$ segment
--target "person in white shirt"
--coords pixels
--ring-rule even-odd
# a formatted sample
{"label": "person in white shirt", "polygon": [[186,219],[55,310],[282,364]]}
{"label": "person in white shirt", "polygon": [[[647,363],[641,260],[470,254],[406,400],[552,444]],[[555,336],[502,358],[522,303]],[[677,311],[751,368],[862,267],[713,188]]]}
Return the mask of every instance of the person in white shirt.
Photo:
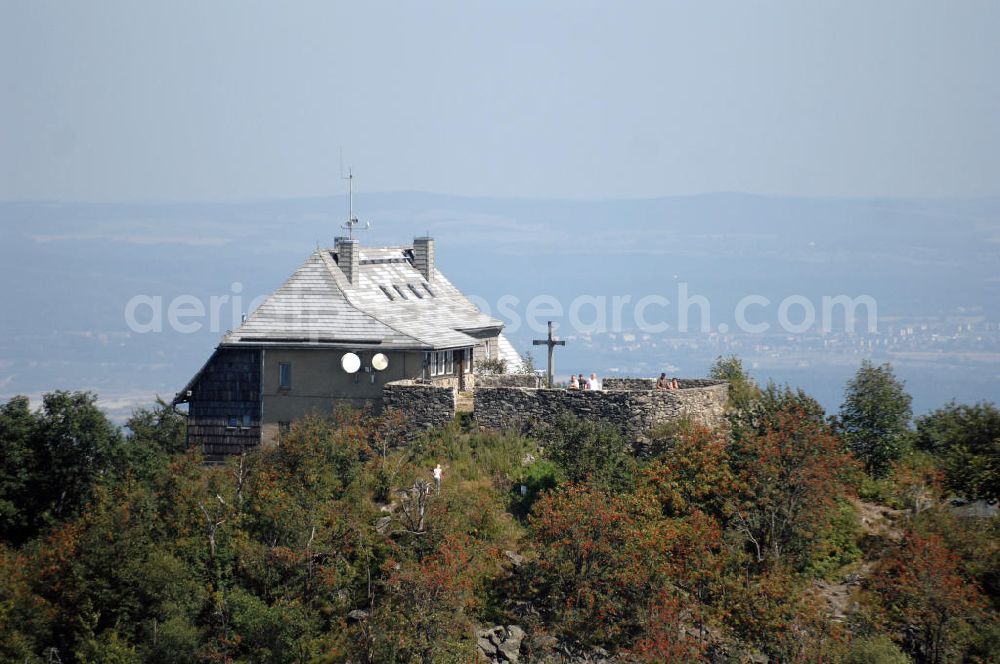
{"label": "person in white shirt", "polygon": [[594,390],[602,390],[602,382],[597,376],[595,372],[590,375],[589,385],[589,389]]}
{"label": "person in white shirt", "polygon": [[434,469],[433,474],[435,482],[437,492],[440,492],[442,476],[443,472],[441,465],[438,463]]}

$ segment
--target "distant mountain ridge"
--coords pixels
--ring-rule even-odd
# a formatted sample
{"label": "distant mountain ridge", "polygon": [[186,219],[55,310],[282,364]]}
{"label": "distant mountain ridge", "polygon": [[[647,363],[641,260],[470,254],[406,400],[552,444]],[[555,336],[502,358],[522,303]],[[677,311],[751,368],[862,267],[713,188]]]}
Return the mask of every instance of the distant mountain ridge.
{"label": "distant mountain ridge", "polygon": [[[358,234],[363,244],[390,244],[429,232],[437,239],[439,264],[464,291],[494,305],[505,294],[525,302],[544,292],[568,304],[575,296],[674,294],[679,281],[711,301],[714,322],[729,322],[734,304],[746,294],[761,294],[775,301],[795,292],[812,299],[827,295],[867,293],[877,299],[881,318],[938,318],[961,314],[996,321],[1000,307],[1000,282],[996,268],[1000,237],[1000,198],[942,200],[785,198],[726,193],[649,199],[578,201],[464,197],[399,191],[355,196],[355,213],[374,228]],[[244,303],[274,290],[317,244],[331,245],[347,212],[344,196],[315,198],[215,203],[0,203],[0,276],[9,287],[0,291],[0,398],[61,388],[97,389],[118,414],[134,403],[147,403],[155,393],[172,395],[225,330],[137,335],[128,331],[122,312],[135,294],[159,295],[166,303],[183,294],[207,302],[211,296],[240,296]],[[578,347],[565,352],[558,366],[563,371],[605,370],[621,363]],[[697,353],[676,352],[671,363],[691,375],[704,370],[707,346]],[[976,385],[990,385],[986,378],[1000,376],[1000,369],[988,362],[975,365],[986,372]],[[535,333],[524,329],[510,336],[523,346]],[[918,403],[936,404],[942,395],[936,394]],[[998,398],[995,389],[979,398]]]}

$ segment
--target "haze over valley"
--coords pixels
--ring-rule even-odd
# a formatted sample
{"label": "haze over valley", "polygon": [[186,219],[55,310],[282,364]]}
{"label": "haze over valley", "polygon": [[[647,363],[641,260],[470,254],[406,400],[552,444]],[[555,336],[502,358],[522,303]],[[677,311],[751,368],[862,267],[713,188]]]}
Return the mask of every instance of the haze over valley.
{"label": "haze over valley", "polygon": [[[522,352],[543,332],[528,325],[533,297],[552,296],[562,308],[559,334],[570,342],[557,352],[557,375],[594,371],[607,375],[703,375],[716,356],[737,353],[760,383],[772,379],[805,388],[831,412],[839,405],[844,384],[864,358],[892,363],[914,397],[915,412],[921,413],[950,401],[1000,400],[1000,199],[817,199],[726,194],[603,201],[578,201],[464,197],[418,193],[374,193],[356,197],[355,212],[373,227],[357,234],[363,245],[401,244],[428,232],[437,239],[439,265],[448,279],[508,323],[508,336]],[[58,389],[90,389],[99,393],[104,407],[119,421],[158,396],[171,398],[254,299],[274,291],[317,245],[331,246],[346,213],[344,196],[245,202],[144,204],[0,203],[4,241],[0,247],[0,275],[9,286],[0,295],[3,317],[0,344],[0,399]],[[824,334],[818,320],[805,332],[788,334],[779,325],[777,307],[788,296],[804,296],[820,315],[823,296],[871,296],[877,304],[878,331],[870,334],[863,316],[848,333],[841,315]],[[180,333],[169,326],[167,307],[181,296],[192,296],[208,307],[213,296],[219,299],[214,329],[207,310],[196,333]],[[125,323],[126,304],[138,294],[162,298],[163,332],[136,333]],[[678,288],[708,301],[708,331],[702,331],[702,308],[690,305],[688,332],[679,332]],[[740,299],[763,295],[771,304],[748,309],[745,318],[770,328],[759,335],[741,331],[733,315]],[[667,298],[671,305],[646,307],[644,318],[658,329],[644,332],[635,315],[635,302],[652,295]],[[617,327],[611,309],[614,298],[629,298]],[[576,298],[584,298],[576,313],[584,329],[574,329],[568,312]],[[595,303],[604,301],[607,329],[599,329]],[[791,306],[787,318],[802,322],[804,310]],[[532,318],[544,324],[546,307],[537,305]],[[149,320],[149,309],[139,308],[138,319]],[[544,356],[535,351],[536,366],[544,366]]]}

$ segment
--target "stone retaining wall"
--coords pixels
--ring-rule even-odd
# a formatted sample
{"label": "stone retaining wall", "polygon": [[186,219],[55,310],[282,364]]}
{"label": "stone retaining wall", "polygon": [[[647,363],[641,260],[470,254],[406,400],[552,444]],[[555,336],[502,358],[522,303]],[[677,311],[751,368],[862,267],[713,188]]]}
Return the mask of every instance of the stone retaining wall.
{"label": "stone retaining wall", "polygon": [[658,424],[686,416],[710,426],[718,426],[722,421],[728,394],[728,384],[724,381],[690,380],[691,386],[674,391],[608,389],[601,391],[575,391],[560,389],[496,388],[477,388],[475,395],[474,415],[480,427],[500,430],[509,429],[524,431],[534,425],[553,422],[560,412],[567,411],[583,419],[607,420],[613,423],[632,441],[644,440],[648,431]]}
{"label": "stone retaining wall", "polygon": [[412,380],[403,380],[386,383],[383,389],[382,408],[401,412],[406,419],[410,430],[417,432],[446,425],[453,420],[456,412],[456,388],[452,386],[417,382]]}
{"label": "stone retaining wall", "polygon": [[[605,390],[614,391],[614,390],[641,391],[654,390],[657,380],[656,378],[612,377],[603,379],[602,383]],[[718,384],[719,380],[709,379],[678,378],[678,383],[681,389],[701,387],[707,387]]]}
{"label": "stone retaining wall", "polygon": [[500,374],[498,375],[477,375],[475,378],[475,384],[476,388],[484,387],[488,388],[505,387],[512,387],[535,388],[541,387],[541,378],[534,374]]}
{"label": "stone retaining wall", "polygon": [[646,390],[653,390],[655,387],[656,379],[648,378],[640,378],[622,377],[620,378],[604,378],[602,381],[603,388],[610,391],[619,390],[633,391]]}

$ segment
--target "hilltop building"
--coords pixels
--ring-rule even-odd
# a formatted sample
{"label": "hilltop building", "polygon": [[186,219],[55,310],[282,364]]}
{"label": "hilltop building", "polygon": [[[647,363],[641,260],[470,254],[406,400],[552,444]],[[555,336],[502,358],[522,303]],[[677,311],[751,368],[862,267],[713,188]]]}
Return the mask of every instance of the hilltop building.
{"label": "hilltop building", "polygon": [[513,368],[521,364],[518,354],[502,334],[503,322],[482,313],[436,268],[434,239],[418,237],[410,245],[389,247],[362,247],[356,239],[340,237],[332,249],[319,249],[236,330],[226,335],[209,359],[176,397],[173,404],[188,403],[188,442],[213,457],[236,453],[248,447],[271,444],[292,421],[311,413],[328,414],[340,404],[381,408],[385,384],[410,380],[431,386],[461,390],[471,387],[471,374],[477,363],[490,358],[502,358]]}

